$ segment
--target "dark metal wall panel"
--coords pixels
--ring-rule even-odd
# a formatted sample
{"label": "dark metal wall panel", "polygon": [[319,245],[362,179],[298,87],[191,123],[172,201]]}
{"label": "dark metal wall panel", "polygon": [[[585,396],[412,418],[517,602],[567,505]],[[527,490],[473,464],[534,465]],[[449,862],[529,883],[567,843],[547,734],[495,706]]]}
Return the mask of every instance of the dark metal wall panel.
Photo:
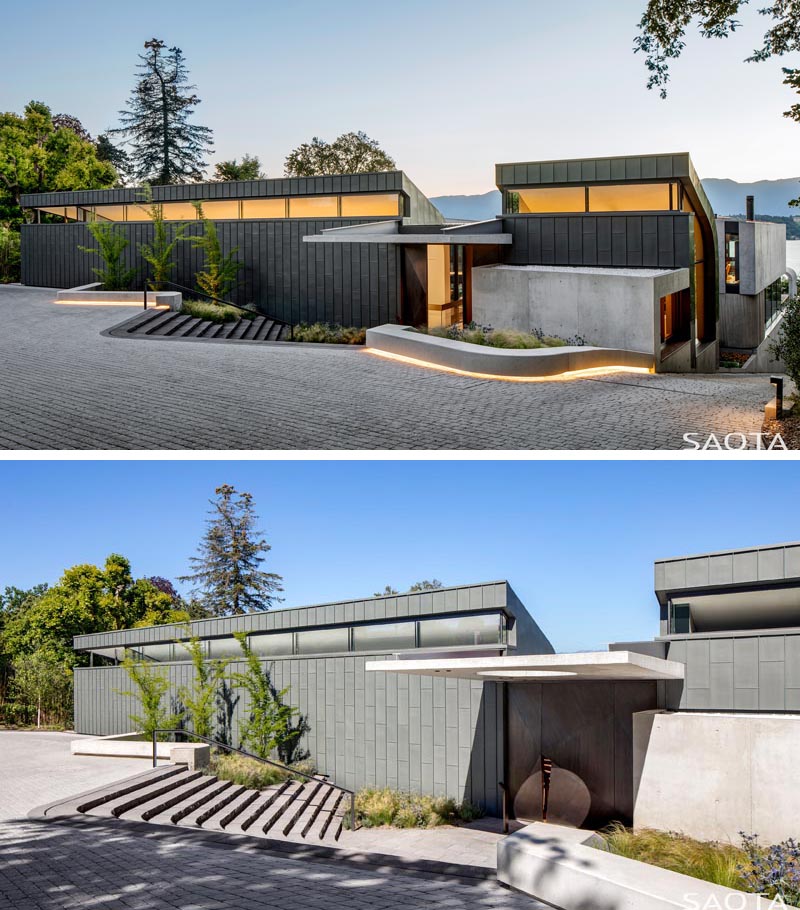
{"label": "dark metal wall panel", "polygon": [[[263,312],[288,322],[327,321],[359,326],[372,326],[398,320],[400,285],[399,248],[387,245],[370,246],[369,255],[354,245],[303,244],[303,236],[319,233],[326,228],[363,223],[372,219],[303,220],[216,221],[224,251],[238,249],[238,258],[244,263],[239,285],[229,297],[237,304],[254,304]],[[97,280],[92,268],[101,266],[99,258],[81,251],[79,246],[96,246],[84,223],[24,225],[22,229],[22,283],[32,286],[62,288],[79,286]],[[194,276],[203,266],[202,252],[186,241],[178,246],[173,280],[188,287],[194,286]],[[125,257],[129,267],[141,269],[140,244],[151,240],[153,229],[149,223],[122,223],[117,226],[130,240]],[[343,277],[352,270],[356,261],[359,292],[355,301],[351,292],[351,282]],[[192,223],[187,230],[188,237],[199,234],[201,225]],[[142,281],[140,271],[136,279],[137,287]]]}
{"label": "dark metal wall panel", "polygon": [[[319,771],[329,775],[334,782],[352,789],[369,786],[419,790],[424,793],[471,800],[493,815],[499,812],[497,782],[502,779],[503,714],[501,685],[468,680],[449,680],[366,672],[365,661],[376,658],[359,655],[350,657],[294,658],[264,662],[277,689],[289,688],[286,699],[306,717],[310,728],[302,743]],[[140,712],[137,698],[123,694],[131,688],[125,671],[115,667],[75,669],[75,732],[97,735],[131,732],[135,729],[129,715]],[[176,698],[179,686],[189,684],[193,670],[191,664],[166,664],[163,668],[169,679],[171,697]],[[234,745],[239,745],[239,731],[248,708],[242,696],[234,706],[230,736]],[[228,669],[228,678],[245,667],[234,663]]]}
{"label": "dark metal wall panel", "polygon": [[680,153],[672,155],[659,155],[520,163],[505,163],[496,165],[496,186],[506,189],[522,187],[576,183],[594,183],[665,179],[694,178],[688,154]]}
{"label": "dark metal wall panel", "polygon": [[512,235],[512,246],[505,248],[505,262],[514,265],[586,266],[664,268],[688,268],[694,259],[690,243],[689,221],[693,216],[681,212],[661,215],[631,214],[620,215],[598,214],[504,216],[503,222],[504,231]]}

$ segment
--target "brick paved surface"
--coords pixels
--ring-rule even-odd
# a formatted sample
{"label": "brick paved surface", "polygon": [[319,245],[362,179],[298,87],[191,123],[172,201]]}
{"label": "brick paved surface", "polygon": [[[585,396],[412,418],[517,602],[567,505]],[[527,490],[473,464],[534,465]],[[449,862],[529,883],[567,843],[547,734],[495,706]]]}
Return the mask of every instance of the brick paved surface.
{"label": "brick paved surface", "polygon": [[12,910],[44,910],[88,908],[107,910],[208,910],[219,908],[238,910],[392,910],[399,907],[432,910],[545,910],[538,902],[506,890],[491,881],[470,881],[395,869],[319,859],[298,860],[249,848],[193,842],[190,836],[155,829],[152,835],[130,830],[120,823],[64,825],[13,818],[39,804],[70,795],[79,783],[85,789],[110,781],[111,768],[119,768],[118,777],[140,771],[142,763],[110,759],[78,759],[67,756],[69,735],[0,733],[0,907]]}
{"label": "brick paved surface", "polygon": [[122,308],[56,306],[51,291],[8,286],[0,288],[0,448],[183,449],[459,449],[671,449],[684,447],[683,433],[752,433],[760,430],[764,404],[773,395],[767,376],[651,376],[631,374],[585,380],[525,384],[473,379],[391,362],[359,350],[109,338],[100,333],[134,314]]}

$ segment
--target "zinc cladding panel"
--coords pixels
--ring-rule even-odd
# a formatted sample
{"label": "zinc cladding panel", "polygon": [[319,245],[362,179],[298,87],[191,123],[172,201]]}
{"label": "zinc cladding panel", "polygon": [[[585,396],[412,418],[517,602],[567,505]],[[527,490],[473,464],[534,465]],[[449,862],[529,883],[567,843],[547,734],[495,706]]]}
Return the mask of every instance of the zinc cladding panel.
{"label": "zinc cladding panel", "polygon": [[[298,708],[310,726],[299,747],[308,750],[319,771],[330,775],[335,782],[354,790],[367,785],[413,787],[427,793],[469,799],[492,813],[498,812],[497,782],[502,771],[502,692],[498,685],[469,680],[433,680],[428,677],[403,677],[365,671],[366,655],[343,658],[288,658],[265,662],[276,688],[289,687],[287,702]],[[79,668],[75,672],[75,720],[77,732],[102,735],[132,731],[129,715],[138,711],[137,700],[120,694],[131,687],[126,673],[120,668]],[[192,668],[187,664],[166,664],[164,668],[170,680],[172,694],[189,681]],[[249,706],[245,696],[232,705],[231,728],[225,732],[236,742]],[[227,668],[227,679],[245,667],[238,661]]]}

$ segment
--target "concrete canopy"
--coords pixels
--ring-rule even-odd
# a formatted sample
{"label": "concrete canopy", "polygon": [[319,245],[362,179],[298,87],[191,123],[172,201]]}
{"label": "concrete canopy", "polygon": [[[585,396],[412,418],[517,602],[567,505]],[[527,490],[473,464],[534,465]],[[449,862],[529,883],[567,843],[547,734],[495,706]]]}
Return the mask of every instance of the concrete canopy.
{"label": "concrete canopy", "polygon": [[680,680],[684,678],[684,664],[630,651],[610,651],[557,654],[446,658],[418,658],[368,661],[365,670],[430,676],[445,675],[452,677],[489,681],[518,682],[535,682],[579,680]]}

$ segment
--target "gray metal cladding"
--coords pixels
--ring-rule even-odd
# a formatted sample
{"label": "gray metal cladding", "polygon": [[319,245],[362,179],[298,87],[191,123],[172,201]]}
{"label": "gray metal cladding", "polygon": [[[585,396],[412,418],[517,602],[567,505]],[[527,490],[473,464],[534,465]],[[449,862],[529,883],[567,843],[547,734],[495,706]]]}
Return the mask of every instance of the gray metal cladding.
{"label": "gray metal cladding", "polygon": [[644,214],[611,215],[597,214],[553,215],[525,215],[503,216],[503,230],[513,236],[513,244],[507,251],[505,261],[513,265],[531,265],[665,268],[687,268],[692,264],[693,256],[690,241],[690,215],[682,213]]}
{"label": "gray metal cladding", "polygon": [[[351,622],[371,621],[397,617],[407,617],[508,608],[512,615],[525,609],[513,594],[514,605],[510,603],[508,582],[497,581],[482,584],[444,588],[436,591],[367,598],[356,600],[246,614],[241,616],[192,621],[189,634],[204,637],[231,635],[234,631],[250,632],[292,630]],[[172,642],[177,637],[184,637],[183,626],[162,625],[147,628],[122,630],[75,636],[72,644],[76,650],[119,647],[145,643]]]}
{"label": "gray metal cladding", "polygon": [[697,635],[667,642],[667,658],[686,664],[686,676],[683,687],[672,688],[666,707],[674,709],[756,711],[765,712],[800,711],[800,631],[766,635],[755,632],[703,637]]}
{"label": "gray metal cladding", "polygon": [[496,186],[506,189],[517,187],[593,183],[608,183],[629,181],[692,178],[694,174],[688,154],[677,154],[536,162],[496,164]]}
{"label": "gray metal cladding", "polygon": [[[499,813],[497,782],[502,779],[504,768],[502,686],[495,683],[366,672],[365,663],[380,656],[355,655],[350,657],[284,658],[264,662],[277,689],[289,688],[286,698],[308,721],[310,729],[302,743],[318,770],[347,788],[388,787],[473,801],[491,814]],[[75,669],[75,732],[98,735],[129,732],[135,729],[129,715],[139,713],[137,698],[122,694],[131,688],[125,671],[119,667]],[[174,699],[180,686],[190,683],[193,667],[187,664],[163,664]],[[240,727],[249,710],[244,693],[236,693],[232,718],[231,742],[238,746]],[[244,665],[229,665],[228,678]]]}
{"label": "gray metal cladding", "polygon": [[[354,244],[304,244],[302,236],[320,233],[327,228],[364,223],[374,219],[285,220],[243,221],[215,221],[224,251],[238,249],[238,257],[244,264],[238,286],[229,297],[237,305],[255,304],[260,311],[289,323],[324,321],[366,327],[397,321],[400,303],[400,253],[397,247],[382,245],[365,247]],[[96,246],[84,223],[23,225],[22,229],[22,283],[31,286],[69,288],[97,281],[93,268],[101,266],[99,257],[80,251],[79,246]],[[177,246],[174,282],[194,288],[194,276],[203,266],[203,253],[187,241]],[[137,249],[152,238],[153,228],[150,223],[129,222],[116,224],[130,241],[125,253],[127,267],[141,269],[142,261]],[[186,236],[198,233],[202,226],[191,223]],[[141,271],[135,282],[142,285]]]}

